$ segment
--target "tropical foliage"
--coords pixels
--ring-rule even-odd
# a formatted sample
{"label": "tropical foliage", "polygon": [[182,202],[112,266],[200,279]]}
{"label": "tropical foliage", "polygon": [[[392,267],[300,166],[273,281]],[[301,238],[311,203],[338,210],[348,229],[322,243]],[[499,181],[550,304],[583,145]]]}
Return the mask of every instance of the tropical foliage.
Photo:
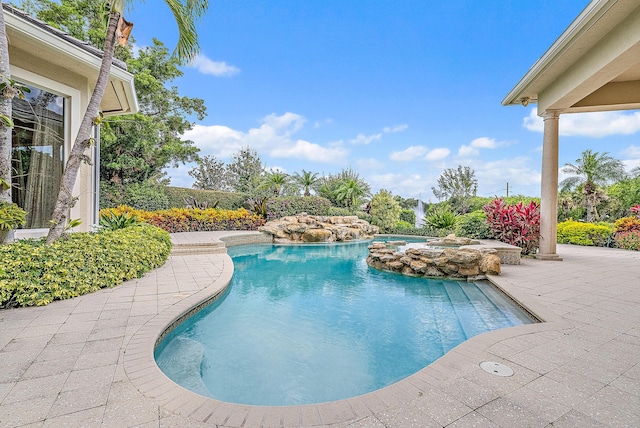
{"label": "tropical foliage", "polygon": [[50,245],[41,240],[29,240],[19,241],[10,245],[0,246],[0,258],[4,261],[0,270],[0,308],[23,306],[39,306],[48,304],[55,300],[67,299],[117,285],[126,280],[139,277],[145,273],[164,264],[171,250],[171,242],[168,233],[155,227],[143,223],[122,229],[112,231],[106,230],[99,233],[74,233]]}
{"label": "tropical foliage", "polygon": [[540,208],[538,203],[532,201],[527,205],[520,203],[513,205],[506,205],[503,199],[495,199],[494,201],[486,205],[483,209],[487,217],[487,221],[494,237],[503,242],[520,247],[524,255],[534,254],[538,247],[540,236]]}
{"label": "tropical foliage", "polygon": [[175,208],[151,212],[142,210],[138,210],[125,206],[100,210],[100,217],[114,215],[118,216],[127,213],[138,221],[147,223],[158,227],[170,233],[194,231],[244,230],[255,230],[264,223],[264,218],[243,208],[236,210],[228,210],[209,208],[205,209],[191,208]]}
{"label": "tropical foliage", "polygon": [[586,221],[590,222],[598,218],[598,214],[596,206],[600,198],[598,192],[598,186],[603,186],[627,176],[622,162],[612,157],[607,153],[594,152],[590,150],[587,150],[582,153],[581,157],[576,160],[575,164],[566,164],[561,171],[569,176],[559,183],[562,190],[568,190],[579,188],[584,195],[584,201],[586,212]]}
{"label": "tropical foliage", "polygon": [[441,205],[435,205],[431,207],[425,216],[423,223],[428,227],[434,229],[453,229],[456,222],[456,215],[448,204],[443,204]]}

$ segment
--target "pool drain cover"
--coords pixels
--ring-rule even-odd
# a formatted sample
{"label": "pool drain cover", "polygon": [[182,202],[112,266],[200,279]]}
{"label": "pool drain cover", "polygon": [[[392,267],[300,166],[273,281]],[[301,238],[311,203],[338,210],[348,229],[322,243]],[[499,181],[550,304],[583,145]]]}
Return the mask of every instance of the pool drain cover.
{"label": "pool drain cover", "polygon": [[500,363],[487,361],[480,363],[480,367],[485,371],[494,375],[506,377],[511,376],[514,374],[513,370],[509,367]]}

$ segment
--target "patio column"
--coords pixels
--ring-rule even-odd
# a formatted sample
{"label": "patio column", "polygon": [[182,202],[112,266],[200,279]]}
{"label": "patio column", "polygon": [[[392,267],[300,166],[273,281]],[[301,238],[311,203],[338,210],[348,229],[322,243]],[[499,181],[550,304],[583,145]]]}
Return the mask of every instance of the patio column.
{"label": "patio column", "polygon": [[556,254],[557,234],[557,215],[558,193],[558,174],[559,116],[560,112],[556,110],[547,110],[542,114],[544,124],[542,166],[541,189],[541,207],[540,232],[541,236],[540,241],[539,252],[537,258],[541,260],[554,260],[558,261],[563,260]]}

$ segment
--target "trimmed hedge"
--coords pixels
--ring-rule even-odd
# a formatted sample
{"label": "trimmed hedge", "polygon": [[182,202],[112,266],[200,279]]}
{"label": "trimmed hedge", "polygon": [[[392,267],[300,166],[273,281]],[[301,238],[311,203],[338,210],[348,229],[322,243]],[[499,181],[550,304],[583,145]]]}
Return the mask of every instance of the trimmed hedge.
{"label": "trimmed hedge", "polygon": [[579,222],[571,220],[563,222],[557,224],[557,239],[558,243],[588,246],[596,246],[605,247],[610,246],[613,233],[613,227],[605,223],[597,223],[599,224]]}
{"label": "trimmed hedge", "polygon": [[149,183],[134,183],[125,186],[109,182],[100,181],[100,204],[101,208],[113,208],[122,205],[127,205],[139,209],[152,211],[169,208],[169,201],[163,190],[162,186]]}
{"label": "trimmed hedge", "polygon": [[250,212],[243,208],[236,210],[225,210],[216,208],[200,209],[174,208],[167,210],[149,212],[141,210],[137,210],[127,206],[121,206],[100,211],[100,216],[110,213],[117,215],[128,213],[140,221],[156,226],[170,233],[194,231],[244,230],[256,230],[265,223],[263,218]]}
{"label": "trimmed hedge", "polygon": [[186,208],[185,198],[191,197],[200,203],[206,202],[210,208],[217,204],[216,208],[229,210],[233,210],[244,207],[245,202],[250,198],[247,194],[234,192],[226,192],[207,190],[165,186],[163,189],[168,201],[168,208]]}
{"label": "trimmed hedge", "polygon": [[96,291],[102,288],[114,287],[124,281],[141,276],[145,273],[164,264],[168,258],[172,245],[168,233],[156,227],[144,224],[138,224],[127,228],[113,231],[101,231],[97,233],[75,233],[48,246],[43,240],[25,240],[8,245],[0,246],[0,308],[23,306],[39,306],[48,304],[55,300],[67,299]]}
{"label": "trimmed hedge", "polygon": [[315,196],[307,197],[286,197],[272,198],[267,201],[267,220],[272,220],[281,218],[285,216],[293,216],[305,212],[309,215],[318,215],[323,216],[330,215],[331,203],[328,199]]}

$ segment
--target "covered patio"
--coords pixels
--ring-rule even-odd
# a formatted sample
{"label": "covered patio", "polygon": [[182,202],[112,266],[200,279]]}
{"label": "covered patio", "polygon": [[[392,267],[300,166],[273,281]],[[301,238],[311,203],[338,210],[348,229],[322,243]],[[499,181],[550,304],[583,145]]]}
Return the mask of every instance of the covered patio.
{"label": "covered patio", "polygon": [[503,105],[521,105],[525,107],[531,103],[537,103],[537,113],[544,121],[541,196],[541,238],[538,258],[544,260],[562,260],[556,250],[558,187],[558,158],[560,114],[640,109],[640,3],[634,0],[593,0],[521,79],[502,101]]}

